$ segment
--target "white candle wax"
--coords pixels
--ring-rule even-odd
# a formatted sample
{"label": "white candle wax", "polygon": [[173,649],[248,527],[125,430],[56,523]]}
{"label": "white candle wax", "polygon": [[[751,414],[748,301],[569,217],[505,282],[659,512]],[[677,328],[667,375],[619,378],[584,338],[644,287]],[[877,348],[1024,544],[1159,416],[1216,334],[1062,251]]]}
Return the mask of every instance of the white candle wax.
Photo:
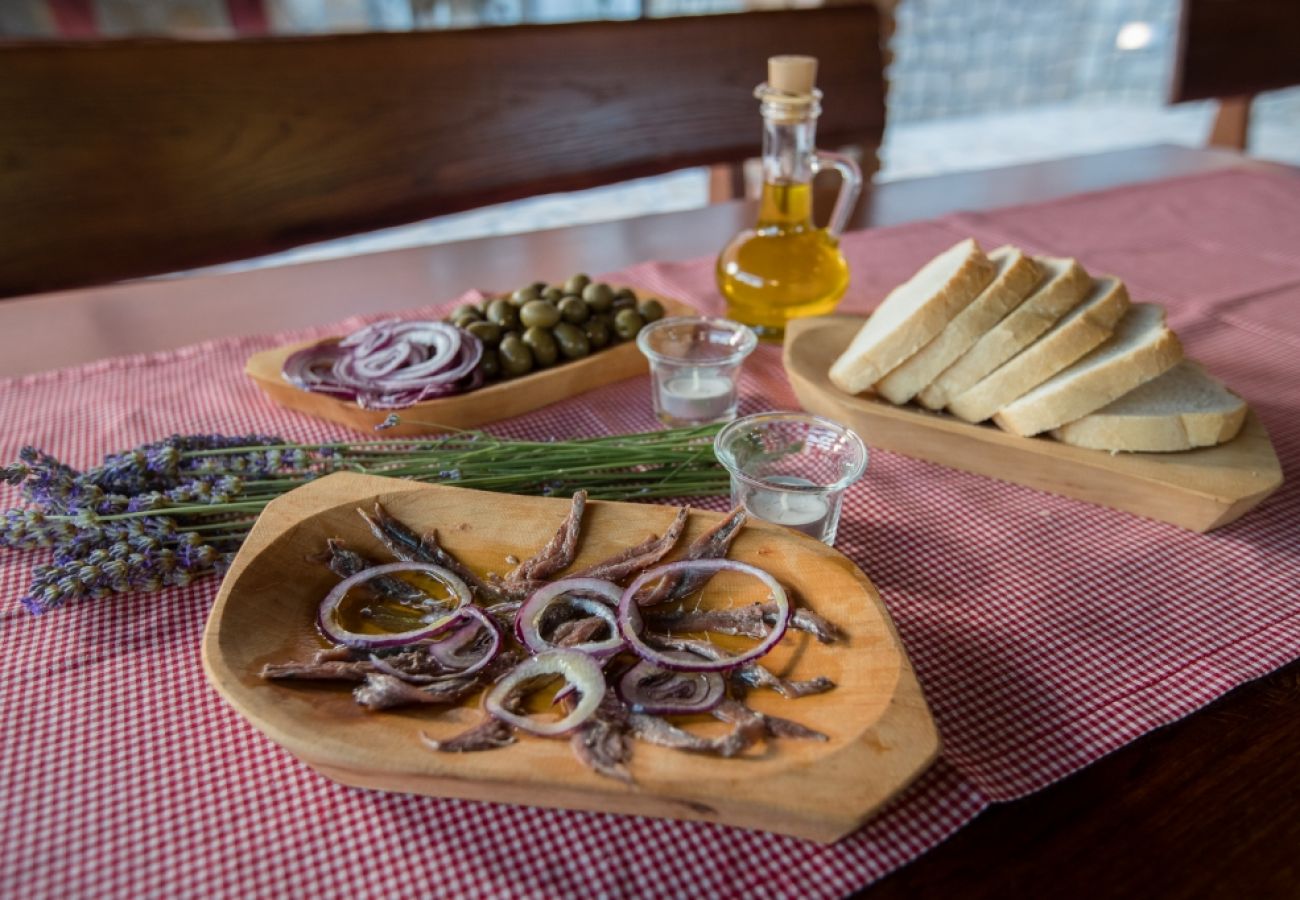
{"label": "white candle wax", "polygon": [[734,387],[730,378],[712,373],[701,374],[700,369],[693,369],[687,374],[674,375],[663,383],[660,392],[660,405],[663,413],[675,419],[691,421],[708,421],[722,418],[727,415],[734,401]]}
{"label": "white candle wax", "polygon": [[817,495],[758,489],[751,494],[746,505],[753,514],[764,520],[788,526],[821,539],[824,521],[830,509],[828,501]]}

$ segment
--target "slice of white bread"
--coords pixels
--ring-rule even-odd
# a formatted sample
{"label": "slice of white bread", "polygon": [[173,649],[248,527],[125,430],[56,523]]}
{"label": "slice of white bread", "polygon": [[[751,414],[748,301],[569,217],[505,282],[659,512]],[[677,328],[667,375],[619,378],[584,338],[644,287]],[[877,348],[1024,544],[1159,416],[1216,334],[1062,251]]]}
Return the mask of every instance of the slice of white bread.
{"label": "slice of white bread", "polygon": [[964,392],[1029,345],[1084,299],[1091,288],[1091,277],[1074,259],[1038,257],[1034,260],[1044,271],[1044,279],[1034,293],[977,340],[972,347],[916,396],[919,402],[930,410],[942,409],[954,397]]}
{"label": "slice of white bread", "polygon": [[950,412],[969,422],[983,421],[1099,346],[1109,338],[1130,306],[1129,295],[1123,282],[1114,278],[1102,277],[1094,280],[1093,290],[1083,302],[1068,313],[1030,346],[967,390],[950,401],[947,408]]}
{"label": "slice of white bread", "polygon": [[1248,408],[1244,400],[1232,392],[1193,361],[1184,360],[1160,376],[1138,387],[1095,412],[1054,429],[1052,436],[1068,444],[1093,449],[1130,452],[1172,452],[1216,445],[1231,440],[1239,433],[1245,421]]}
{"label": "slice of white bread", "polygon": [[995,267],[973,239],[967,239],[934,258],[906,282],[889,293],[858,332],[849,346],[830,369],[830,379],[838,388],[852,394],[864,391],[928,343],[987,286],[994,276]]}
{"label": "slice of white bread", "polygon": [[895,404],[906,403],[929,384],[994,325],[1029,296],[1038,284],[1043,273],[1033,259],[1014,247],[1003,246],[990,253],[989,258],[997,268],[993,280],[971,303],[958,313],[934,339],[883,378],[875,387],[877,392]]}
{"label": "slice of white bread", "polygon": [[1001,410],[994,417],[994,422],[1007,431],[1024,436],[1031,436],[1086,416],[1170,369],[1182,359],[1181,343],[1166,325],[1164,309],[1154,304],[1134,304],[1120,322],[1113,337],[1078,361]]}

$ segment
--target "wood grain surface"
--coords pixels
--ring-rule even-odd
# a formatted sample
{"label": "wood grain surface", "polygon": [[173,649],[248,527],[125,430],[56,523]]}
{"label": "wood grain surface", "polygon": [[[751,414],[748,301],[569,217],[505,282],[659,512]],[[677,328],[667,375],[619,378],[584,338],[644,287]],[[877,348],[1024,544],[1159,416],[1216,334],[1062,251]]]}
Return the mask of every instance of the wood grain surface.
{"label": "wood grain surface", "polygon": [[739,161],[758,152],[762,128],[752,88],[765,78],[768,55],[805,52],[821,57],[819,82],[829,99],[820,123],[822,145],[858,144],[874,152],[884,128],[884,86],[878,15],[873,5],[859,3],[815,9],[483,29],[211,42],[117,41],[81,45],[39,44],[0,47],[0,237],[0,296],[148,275],[265,253],[314,241],[536,194],[577,189],[699,164]]}
{"label": "wood grain surface", "polygon": [[[634,341],[617,343],[579,360],[569,361],[522,377],[491,383],[471,392],[418,403],[397,411],[364,409],[352,401],[296,388],[282,377],[283,364],[294,352],[320,343],[314,340],[266,350],[250,357],[244,370],[273,401],[287,408],[372,435],[393,411],[399,415],[399,424],[383,430],[386,436],[420,435],[446,430],[473,429],[491,422],[527,413],[604,385],[646,373],[650,366]],[[693,315],[697,310],[675,299],[659,297],[668,316]]]}
{"label": "wood grain surface", "polygon": [[[507,554],[524,558],[547,541],[569,509],[567,499],[524,497],[342,473],[322,479],[272,502],[262,514],[225,578],[205,629],[202,660],[210,683],[250,722],[318,771],[349,785],[429,795],[719,822],[831,842],[852,831],[924,769],[938,753],[938,734],[888,615],[869,579],[846,557],[808,536],[761,521],[745,525],[728,556],[767,570],[806,605],[843,628],[847,640],[824,646],[802,632],[791,632],[763,661],[778,675],[798,679],[824,675],[837,683],[832,691],[791,701],[767,691],[753,691],[746,701],[763,712],[785,716],[829,735],[829,741],[775,740],[739,758],[725,759],[637,744],[630,768],[633,786],[594,774],[575,759],[566,741],[523,736],[517,745],[482,753],[438,754],[422,746],[420,732],[444,740],[481,720],[478,697],[449,711],[425,708],[369,713],[354,703],[348,686],[267,682],[257,674],[266,663],[307,659],[324,644],[314,625],[318,603],[339,579],[312,558],[332,536],[375,558],[388,558],[355,511],[379,502],[421,532],[436,527],[443,546],[480,574],[505,570]],[[589,504],[575,566],[586,565],[663,530],[676,514],[671,507],[595,501]],[[691,512],[682,547],[720,519],[720,513]],[[735,603],[763,600],[751,578],[724,585]]]}
{"label": "wood grain surface", "polygon": [[850,342],[865,320],[851,315],[794,320],[787,328],[784,350],[785,370],[803,408],[848,424],[865,437],[871,446],[1152,518],[1202,533],[1232,522],[1263,501],[1281,485],[1284,476],[1266,431],[1252,411],[1238,437],[1219,446],[1174,453],[1131,453],[1115,454],[1067,445],[1046,437],[1025,438],[1003,431],[990,424],[971,424],[944,413],[935,413],[913,405],[897,406],[874,394],[849,395],[832,385],[828,377],[829,368]]}

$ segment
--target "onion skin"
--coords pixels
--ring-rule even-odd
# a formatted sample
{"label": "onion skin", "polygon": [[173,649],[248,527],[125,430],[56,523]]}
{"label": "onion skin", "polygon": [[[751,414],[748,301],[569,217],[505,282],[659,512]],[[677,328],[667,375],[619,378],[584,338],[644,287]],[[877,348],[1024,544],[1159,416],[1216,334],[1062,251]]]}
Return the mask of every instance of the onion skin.
{"label": "onion skin", "polygon": [[[769,573],[752,565],[725,559],[699,559],[666,564],[646,571],[636,578],[625,590],[619,604],[618,617],[620,629],[629,649],[642,659],[668,670],[688,672],[724,672],[766,655],[784,636],[790,620],[790,603],[786,591]],[[765,584],[771,592],[776,614],[769,634],[749,650],[724,660],[691,659],[650,646],[641,637],[644,625],[636,595],[644,586],[662,577],[705,574],[710,576],[725,571],[737,572],[755,577]]]}
{"label": "onion skin", "polygon": [[[598,662],[589,655],[579,650],[557,649],[541,653],[526,660],[498,681],[485,698],[484,705],[487,712],[495,718],[524,731],[541,736],[553,737],[565,735],[582,726],[596,711],[604,697],[607,689],[604,674]],[[507,709],[506,704],[516,687],[521,683],[535,677],[548,674],[561,675],[581,693],[579,701],[565,717],[555,722],[541,722]]]}
{"label": "onion skin", "polygon": [[[426,563],[412,562],[398,562],[365,569],[343,580],[326,595],[318,610],[318,627],[325,636],[336,643],[356,649],[373,650],[400,647],[435,637],[444,632],[458,621],[460,610],[471,603],[470,590],[461,579],[442,567]],[[336,611],[351,589],[372,579],[403,572],[417,572],[432,576],[447,585],[457,600],[457,605],[442,618],[412,631],[377,635],[364,635],[348,631],[334,622]]]}

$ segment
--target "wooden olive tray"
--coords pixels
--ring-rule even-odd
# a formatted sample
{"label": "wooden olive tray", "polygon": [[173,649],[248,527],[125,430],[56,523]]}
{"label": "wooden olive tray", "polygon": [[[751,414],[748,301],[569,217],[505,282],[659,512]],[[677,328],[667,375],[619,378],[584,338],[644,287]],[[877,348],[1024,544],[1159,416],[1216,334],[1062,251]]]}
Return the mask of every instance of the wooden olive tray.
{"label": "wooden olive tray", "polygon": [[[491,422],[520,415],[604,385],[648,372],[648,363],[633,341],[623,342],[593,353],[584,359],[563,363],[519,378],[495,382],[468,393],[422,402],[400,410],[366,410],[354,402],[298,389],[280,376],[285,362],[294,352],[321,342],[316,339],[259,352],[248,359],[244,370],[269,397],[281,406],[369,434],[393,412],[398,412],[400,424],[384,431],[384,437],[434,433],[443,430],[475,428]],[[665,307],[665,316],[696,315],[698,311],[680,301],[655,295]]]}
{"label": "wooden olive tray", "polygon": [[[265,663],[305,659],[324,644],[314,626],[316,606],[338,579],[312,557],[335,535],[375,559],[389,559],[354,510],[381,501],[396,515],[421,530],[436,527],[443,544],[479,573],[507,570],[506,555],[528,556],[548,539],[568,511],[568,499],[511,496],[341,472],[295,490],[267,506],[224,580],[202,637],[204,672],[217,691],[257,728],[323,775],[350,786],[444,797],[716,822],[831,842],[853,831],[926,768],[939,752],[939,737],[910,664],[875,587],[849,559],[807,536],[765,522],[745,525],[729,556],[760,566],[846,632],[848,640],[827,646],[793,630],[764,661],[771,669],[792,678],[830,677],[838,687],[821,695],[789,701],[768,690],[752,690],[747,701],[761,711],[785,716],[828,734],[829,741],[769,740],[733,760],[636,743],[630,768],[634,786],[596,775],[575,759],[566,740],[521,736],[517,744],[498,750],[442,755],[422,746],[420,731],[444,739],[482,720],[478,697],[459,707],[367,712],[352,701],[350,685],[264,682],[258,674]],[[588,507],[576,565],[585,565],[664,529],[676,513],[667,506],[592,501]],[[721,516],[694,511],[679,546],[685,546]],[[725,727],[711,721],[687,726],[716,734]]]}
{"label": "wooden olive tray", "polygon": [[806,410],[835,419],[853,428],[871,446],[1155,519],[1197,532],[1207,532],[1234,521],[1273,493],[1283,482],[1282,470],[1267,434],[1252,410],[1238,437],[1220,446],[1173,453],[1110,453],[1067,445],[1047,437],[1024,438],[1003,431],[991,424],[976,425],[913,405],[896,406],[873,394],[849,396],[830,383],[827,370],[856,334],[864,319],[847,316],[833,316],[791,321],[785,330],[784,365],[798,399]]}

